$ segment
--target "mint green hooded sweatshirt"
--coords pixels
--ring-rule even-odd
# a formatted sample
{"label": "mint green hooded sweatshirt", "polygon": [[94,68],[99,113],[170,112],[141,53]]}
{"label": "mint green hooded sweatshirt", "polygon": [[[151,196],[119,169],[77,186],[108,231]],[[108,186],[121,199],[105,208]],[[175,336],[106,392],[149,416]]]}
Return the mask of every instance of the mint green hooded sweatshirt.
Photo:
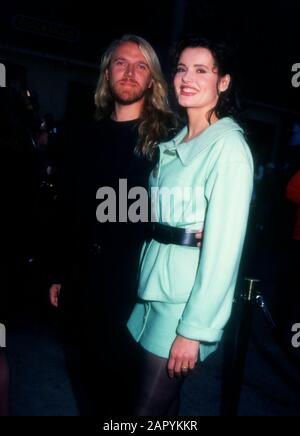
{"label": "mint green hooded sweatshirt", "polygon": [[181,142],[188,132],[186,127],[172,140],[159,145],[160,153],[159,162],[150,175],[149,184],[152,201],[152,219],[159,222],[196,231],[203,229],[204,233],[201,248],[164,244],[152,240],[144,244],[141,257],[138,293],[140,301],[135,307],[128,323],[128,327],[133,336],[146,350],[163,357],[169,357],[170,348],[177,334],[200,341],[200,359],[204,360],[216,347],[222,336],[224,327],[230,315],[247,223],[253,183],[253,165],[252,158],[241,128],[233,119],[226,117],[217,121],[196,137],[185,143]]}

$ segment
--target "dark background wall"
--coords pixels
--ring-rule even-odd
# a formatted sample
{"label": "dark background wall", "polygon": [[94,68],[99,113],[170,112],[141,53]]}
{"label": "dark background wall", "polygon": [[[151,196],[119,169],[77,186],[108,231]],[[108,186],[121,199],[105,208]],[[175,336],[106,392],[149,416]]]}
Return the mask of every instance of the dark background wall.
{"label": "dark background wall", "polygon": [[[218,34],[232,41],[240,47],[240,66],[242,71],[244,94],[249,99],[291,110],[298,111],[300,89],[293,88],[291,84],[291,68],[293,64],[300,61],[300,28],[299,24],[300,10],[300,0],[272,1],[246,1],[241,2],[209,0],[181,0],[113,2],[99,2],[98,5],[91,2],[74,2],[53,0],[45,2],[22,1],[6,2],[2,5],[0,20],[0,58],[14,57],[24,64],[26,57],[30,74],[36,67],[29,63],[28,57],[44,58],[43,65],[37,73],[33,73],[32,81],[37,82],[37,75],[48,79],[60,73],[64,77],[61,81],[73,80],[74,70],[80,71],[82,81],[94,86],[92,76],[96,74],[101,53],[110,41],[126,32],[136,33],[148,39],[158,51],[165,70],[168,71],[168,55],[169,49],[182,32],[192,31],[201,34]],[[43,88],[38,85],[39,92]],[[49,107],[49,102],[44,103]]]}

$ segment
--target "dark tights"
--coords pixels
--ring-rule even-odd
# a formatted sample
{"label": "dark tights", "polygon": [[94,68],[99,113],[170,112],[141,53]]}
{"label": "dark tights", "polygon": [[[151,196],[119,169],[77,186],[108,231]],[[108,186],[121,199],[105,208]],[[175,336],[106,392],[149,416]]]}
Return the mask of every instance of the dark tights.
{"label": "dark tights", "polygon": [[144,350],[143,350],[140,357],[140,366],[139,389],[137,397],[136,405],[133,412],[135,416],[177,416],[179,409],[179,399],[180,389],[183,382],[183,378],[169,378],[167,371],[167,359],[155,355]]}
{"label": "dark tights", "polygon": [[9,373],[7,361],[4,352],[0,350],[0,416],[7,416],[9,407],[8,406],[8,397]]}

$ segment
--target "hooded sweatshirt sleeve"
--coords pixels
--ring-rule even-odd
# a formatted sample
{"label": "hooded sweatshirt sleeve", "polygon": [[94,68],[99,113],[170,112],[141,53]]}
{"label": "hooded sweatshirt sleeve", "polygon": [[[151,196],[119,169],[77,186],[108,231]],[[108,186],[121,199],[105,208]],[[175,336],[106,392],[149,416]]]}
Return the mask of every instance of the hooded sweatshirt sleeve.
{"label": "hooded sweatshirt sleeve", "polygon": [[204,234],[199,263],[193,288],[177,329],[177,334],[191,339],[195,339],[205,342],[216,342],[220,340],[223,329],[230,315],[233,297],[246,230],[253,183],[253,168],[252,159],[247,145],[242,134],[234,133],[226,136],[221,153],[218,159],[207,178],[205,188],[205,195],[208,205],[205,219]]}

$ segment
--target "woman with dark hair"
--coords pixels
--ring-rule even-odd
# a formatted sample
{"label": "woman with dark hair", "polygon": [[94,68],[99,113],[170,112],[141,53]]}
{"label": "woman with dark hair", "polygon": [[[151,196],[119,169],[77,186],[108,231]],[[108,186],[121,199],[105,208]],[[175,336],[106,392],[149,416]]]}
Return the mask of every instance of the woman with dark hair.
{"label": "woman with dark hair", "polygon": [[[159,144],[160,158],[150,175],[149,184],[152,196],[152,215],[154,219],[152,239],[144,244],[141,257],[138,295],[139,299],[134,308],[128,323],[128,327],[133,337],[141,346],[142,358],[140,380],[140,390],[136,403],[135,415],[152,415],[157,416],[177,414],[179,394],[185,375],[194,369],[198,361],[202,361],[217,348],[230,313],[247,223],[253,180],[253,167],[252,158],[241,127],[234,119],[233,77],[230,65],[230,53],[225,45],[198,38],[190,38],[178,44],[176,55],[176,71],[174,77],[174,86],[178,105],[185,110],[187,125],[172,140]],[[204,238],[199,250],[194,236],[198,229],[203,229]]]}

